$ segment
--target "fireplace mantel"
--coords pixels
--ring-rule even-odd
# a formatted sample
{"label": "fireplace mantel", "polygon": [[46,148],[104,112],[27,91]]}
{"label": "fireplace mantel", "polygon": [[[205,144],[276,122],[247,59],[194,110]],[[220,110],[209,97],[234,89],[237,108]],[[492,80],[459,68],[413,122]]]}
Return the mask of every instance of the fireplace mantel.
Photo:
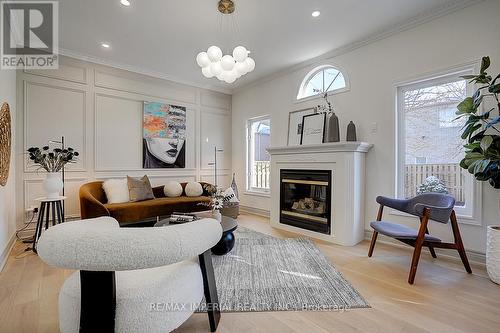
{"label": "fireplace mantel", "polygon": [[373,144],[368,143],[364,142],[331,142],[333,143],[328,143],[309,145],[285,146],[275,147],[271,147],[267,149],[270,155],[296,154],[317,153],[342,152],[357,152],[366,153],[372,148]]}
{"label": "fireplace mantel", "polygon": [[[313,145],[290,146],[282,147],[272,147],[268,149],[271,159],[271,215],[270,222],[273,227],[278,228],[341,245],[350,246],[357,244],[364,239],[364,224],[365,160],[366,153],[372,148],[372,144],[364,142],[339,142]],[[281,214],[282,210],[280,206],[282,183],[280,179],[281,170],[331,171],[331,191],[329,196],[331,201],[331,213],[330,217],[331,225],[330,232],[327,234],[310,230],[289,224],[285,220],[281,223]]]}

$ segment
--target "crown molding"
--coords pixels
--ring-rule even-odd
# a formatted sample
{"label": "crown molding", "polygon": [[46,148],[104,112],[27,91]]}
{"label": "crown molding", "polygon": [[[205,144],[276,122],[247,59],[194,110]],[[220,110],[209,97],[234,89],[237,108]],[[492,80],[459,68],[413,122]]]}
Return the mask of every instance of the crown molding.
{"label": "crown molding", "polygon": [[86,54],[77,52],[62,48],[59,48],[59,55],[97,64],[111,67],[131,72],[148,76],[165,80],[198,88],[222,93],[231,95],[233,90],[207,84],[205,85],[200,84],[190,81],[181,79],[177,77],[157,71],[141,68],[143,67],[136,66],[108,60]]}
{"label": "crown molding", "polygon": [[277,71],[255,80],[235,86],[232,90],[232,94],[240,92],[244,90],[300,70],[318,63],[318,62],[325,61],[338,56],[352,51],[381,40],[385,39],[402,32],[407,31],[434,20],[460,10],[485,1],[486,0],[461,0],[459,1],[449,1],[444,4],[419,13],[415,16],[409,19],[391,26],[385,29],[377,31],[367,37],[332,50],[321,55]]}

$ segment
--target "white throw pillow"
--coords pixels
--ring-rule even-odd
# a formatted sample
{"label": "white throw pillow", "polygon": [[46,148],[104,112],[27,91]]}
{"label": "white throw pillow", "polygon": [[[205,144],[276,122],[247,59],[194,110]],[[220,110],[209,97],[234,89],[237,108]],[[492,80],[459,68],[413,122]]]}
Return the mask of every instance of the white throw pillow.
{"label": "white throw pillow", "polygon": [[230,187],[227,189],[222,193],[224,202],[236,203],[240,202],[236,196],[234,192],[233,188]]}
{"label": "white throw pillow", "polygon": [[203,190],[202,185],[198,182],[191,182],[187,183],[185,188],[184,190],[186,194],[186,196],[191,197],[201,196],[203,194]]}
{"label": "white throw pillow", "polygon": [[127,179],[111,179],[104,182],[102,186],[105,192],[109,204],[116,203],[122,203],[130,201],[129,194],[129,190],[128,186]]}
{"label": "white throw pillow", "polygon": [[178,197],[182,195],[183,191],[183,189],[180,183],[175,181],[169,181],[165,184],[164,189],[164,194],[168,197]]}

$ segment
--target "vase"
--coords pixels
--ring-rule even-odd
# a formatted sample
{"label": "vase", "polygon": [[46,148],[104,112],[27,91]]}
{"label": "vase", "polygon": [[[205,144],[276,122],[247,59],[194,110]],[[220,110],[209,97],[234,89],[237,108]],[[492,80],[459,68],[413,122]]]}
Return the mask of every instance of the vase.
{"label": "vase", "polygon": [[356,129],[355,124],[351,121],[350,121],[347,127],[347,130],[346,141],[357,141]]}
{"label": "vase", "polygon": [[335,113],[333,113],[329,116],[327,130],[325,134],[324,142],[339,142],[340,140],[339,120]]}
{"label": "vase", "polygon": [[46,198],[51,199],[55,199],[59,197],[60,193],[63,188],[63,184],[60,173],[50,172],[51,173],[47,173],[46,178],[43,182],[43,187],[46,193]]}
{"label": "vase", "polygon": [[487,240],[486,257],[486,261],[487,271],[488,275],[493,282],[500,284],[500,226],[487,226]]}
{"label": "vase", "polygon": [[212,214],[212,218],[216,219],[219,223],[222,221],[222,215],[220,211],[218,210],[213,210]]}

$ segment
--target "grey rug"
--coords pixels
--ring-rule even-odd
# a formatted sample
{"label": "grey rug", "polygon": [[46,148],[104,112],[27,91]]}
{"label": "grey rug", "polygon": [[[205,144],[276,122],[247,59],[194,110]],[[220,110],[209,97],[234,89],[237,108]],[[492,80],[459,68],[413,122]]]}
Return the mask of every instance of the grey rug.
{"label": "grey rug", "polygon": [[[336,269],[310,240],[300,238],[280,239],[241,227],[235,232],[236,244],[232,251],[224,256],[212,256],[221,312],[282,311],[304,311],[308,310],[327,311],[335,311],[369,307],[366,301]],[[206,307],[202,304],[199,311],[203,311]]]}

